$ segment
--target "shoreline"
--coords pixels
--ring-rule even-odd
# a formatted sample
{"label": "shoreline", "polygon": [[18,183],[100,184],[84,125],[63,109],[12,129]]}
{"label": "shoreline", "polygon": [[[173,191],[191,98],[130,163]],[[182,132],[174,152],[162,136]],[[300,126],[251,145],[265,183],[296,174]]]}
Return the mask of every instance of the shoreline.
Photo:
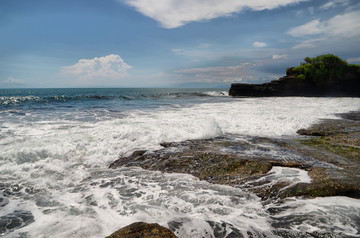
{"label": "shoreline", "polygon": [[[241,188],[255,193],[263,200],[298,196],[309,197],[346,196],[354,198],[360,198],[360,136],[360,111],[341,114],[341,119],[330,119],[322,120],[306,129],[299,130],[300,138],[292,139],[277,139],[261,137],[248,137],[248,141],[231,138],[226,136],[209,139],[188,140],[180,142],[171,142],[161,143],[162,149],[154,151],[135,151],[132,155],[120,158],[112,163],[108,168],[127,167],[136,166],[145,169],[171,173],[186,173],[211,183],[227,185]],[[291,185],[286,182],[278,182],[269,186],[255,181],[267,174],[275,166],[305,169],[312,180],[311,183],[298,183]],[[257,151],[256,155],[246,152],[250,150]],[[252,187],[243,185],[253,183]],[[270,147],[271,153],[267,151]],[[277,155],[282,153],[282,157]]]}
{"label": "shoreline", "polygon": [[[161,143],[162,149],[154,151],[136,150],[132,155],[120,158],[112,163],[108,168],[115,169],[119,167],[140,167],[147,170],[153,170],[168,173],[183,173],[190,174],[202,180],[215,184],[228,185],[256,194],[263,204],[276,203],[281,204],[289,197],[312,198],[321,197],[344,196],[360,200],[360,111],[341,114],[339,119],[323,119],[307,128],[298,130],[299,138],[277,138],[253,137],[241,138],[219,137],[211,139],[188,140],[180,142]],[[165,237],[177,237],[170,230],[157,224],[134,223],[113,233],[109,237],[126,237],[130,234],[139,235],[145,237],[156,237],[160,233],[169,234]],[[276,180],[276,172],[280,170],[285,171],[285,174],[296,174],[291,180]],[[156,226],[156,234],[147,232],[149,227]]]}

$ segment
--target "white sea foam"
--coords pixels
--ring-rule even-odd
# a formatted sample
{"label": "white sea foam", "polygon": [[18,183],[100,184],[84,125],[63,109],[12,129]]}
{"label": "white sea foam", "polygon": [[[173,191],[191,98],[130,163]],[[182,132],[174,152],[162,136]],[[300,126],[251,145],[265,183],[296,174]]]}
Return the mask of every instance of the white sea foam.
{"label": "white sea foam", "polygon": [[302,183],[311,183],[311,179],[306,171],[301,169],[285,167],[275,166],[273,166],[271,170],[264,176],[258,179],[253,181],[247,182],[241,185],[243,187],[251,187],[255,185],[260,188],[272,187],[278,183],[284,183],[289,184],[281,189],[282,190],[283,190],[295,185],[295,184]]}
{"label": "white sea foam", "polygon": [[14,96],[12,97],[0,97],[0,105],[4,105],[13,104],[21,103],[27,101],[38,101],[43,100],[39,97],[35,96]]}
{"label": "white sea foam", "polygon": [[229,96],[229,95],[228,91],[208,91],[203,93],[209,96],[214,96],[218,97]]}
{"label": "white sea foam", "polygon": [[[275,206],[272,204],[268,206],[282,211],[273,216],[275,226],[282,224],[281,225],[283,229],[287,229],[293,233],[304,235],[311,233],[322,233],[326,232],[330,237],[360,237],[359,231],[360,207],[360,200],[346,197],[324,197],[326,198],[304,199],[288,199],[285,203]],[[327,236],[319,236],[322,237],[329,237]]]}
{"label": "white sea foam", "polygon": [[17,209],[30,209],[35,218],[35,222],[8,235],[8,237],[16,237],[21,233],[26,233],[31,237],[75,237],[102,237],[111,233],[121,227],[136,221],[157,222],[166,227],[176,227],[176,232],[179,237],[197,237],[201,236],[214,237],[213,226],[226,227],[224,233],[230,233],[234,228],[255,233],[271,234],[267,218],[259,199],[255,196],[231,187],[214,185],[200,181],[192,176],[180,174],[166,174],[133,168],[128,168],[115,171],[98,170],[91,173],[92,177],[85,179],[79,184],[75,186],[51,191],[51,194],[45,192],[30,200],[16,204]]}
{"label": "white sea foam", "polygon": [[[18,185],[22,187],[21,196],[11,195],[9,205],[0,210],[0,216],[5,215],[13,208],[31,211],[36,221],[5,236],[15,237],[22,232],[28,233],[29,237],[46,237],[49,233],[53,237],[99,237],[107,235],[118,228],[134,221],[158,222],[166,226],[173,221],[180,222],[177,231],[180,237],[197,237],[201,234],[211,233],[208,221],[224,222],[229,232],[231,227],[263,233],[269,232],[269,219],[257,198],[252,195],[228,187],[211,185],[197,181],[193,177],[186,175],[165,175],[160,173],[132,170],[108,171],[106,166],[121,155],[128,155],[138,148],[152,150],[160,148],[159,143],[166,141],[180,141],[188,139],[207,138],[228,134],[267,136],[295,135],[297,130],[308,126],[322,118],[336,118],[335,114],[359,109],[360,99],[350,98],[246,98],[221,101],[217,103],[205,103],[184,107],[165,106],[160,108],[116,113],[92,111],[68,112],[56,112],[45,114],[35,111],[30,112],[26,115],[10,114],[7,119],[1,118],[0,137],[0,169],[2,181],[9,185]],[[178,184],[186,184],[181,188],[177,188]]]}

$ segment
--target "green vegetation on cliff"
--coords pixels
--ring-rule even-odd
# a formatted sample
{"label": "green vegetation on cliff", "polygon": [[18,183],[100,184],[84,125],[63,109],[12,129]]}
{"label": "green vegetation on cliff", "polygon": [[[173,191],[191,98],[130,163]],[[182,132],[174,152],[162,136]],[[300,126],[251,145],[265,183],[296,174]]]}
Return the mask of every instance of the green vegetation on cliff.
{"label": "green vegetation on cliff", "polygon": [[272,96],[302,96],[321,97],[325,96],[346,97],[360,97],[360,65],[349,64],[337,56],[330,54],[321,55],[314,58],[306,57],[303,63],[296,67],[287,68],[287,76],[262,84],[241,84],[243,83],[232,84],[228,94],[231,96],[253,96],[257,97]]}
{"label": "green vegetation on cliff", "polygon": [[341,81],[354,80],[360,72],[360,65],[349,64],[337,56],[330,54],[322,55],[312,58],[306,57],[303,62],[300,66],[288,68],[286,72],[288,76],[293,75],[300,79],[305,80],[310,83],[320,86],[328,86],[336,84]]}

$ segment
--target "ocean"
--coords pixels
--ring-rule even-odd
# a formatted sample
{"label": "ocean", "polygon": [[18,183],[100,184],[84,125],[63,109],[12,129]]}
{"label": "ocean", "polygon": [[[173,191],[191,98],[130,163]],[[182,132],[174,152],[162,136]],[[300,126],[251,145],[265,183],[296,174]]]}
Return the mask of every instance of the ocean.
{"label": "ocean", "polygon": [[[241,231],[243,237],[281,237],[281,231],[292,231],[295,237],[313,237],[308,234],[317,234],[321,237],[360,237],[360,200],[344,197],[333,197],[310,199],[290,198],[281,203],[264,203],[255,194],[228,186],[211,184],[186,174],[169,174],[132,167],[113,170],[108,169],[109,164],[120,157],[130,155],[136,150],[158,150],[161,142],[177,142],[190,139],[202,139],[223,136],[246,139],[256,136],[280,138],[297,137],[296,131],[326,118],[337,118],[337,114],[360,109],[360,98],[317,98],[295,97],[251,98],[232,98],[225,89],[157,89],[117,88],[102,89],[0,89],[0,237],[20,237],[27,238],[50,237],[105,237],[120,228],[137,221],[156,223],[171,228],[178,237],[224,237],[232,230]],[[305,172],[300,174],[299,181],[310,179]],[[275,215],[270,212],[275,209],[279,211]],[[335,236],[320,236],[331,233]]]}

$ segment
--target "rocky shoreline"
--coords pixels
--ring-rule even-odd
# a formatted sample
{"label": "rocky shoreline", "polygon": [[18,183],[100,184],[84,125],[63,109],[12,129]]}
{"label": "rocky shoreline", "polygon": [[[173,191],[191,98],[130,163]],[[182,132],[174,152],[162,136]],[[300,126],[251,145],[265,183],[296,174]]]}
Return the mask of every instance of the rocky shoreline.
{"label": "rocky shoreline", "polygon": [[350,64],[336,56],[331,54],[321,55],[314,58],[306,57],[300,66],[288,68],[285,76],[273,81],[261,84],[252,84],[236,83],[232,84],[228,94],[231,96],[235,96],[240,97],[244,96],[249,97],[291,96],[325,97],[323,96],[348,97],[360,97],[360,66]]}
{"label": "rocky shoreline", "polygon": [[312,82],[308,82],[304,80],[300,79],[293,75],[288,75],[275,80],[269,82],[261,84],[255,84],[235,83],[231,84],[231,87],[229,91],[229,96],[242,97],[282,97],[291,96],[314,97],[326,97],[330,96],[335,97],[360,97],[360,90],[359,92],[360,85],[360,80],[351,80],[335,84],[331,86],[325,87],[320,87]]}
{"label": "rocky shoreline", "polygon": [[[300,137],[292,138],[268,138],[231,135],[212,139],[194,140],[189,140],[181,142],[174,142],[162,143],[162,149],[155,151],[135,151],[132,155],[120,158],[112,163],[108,168],[115,169],[121,167],[127,167],[136,166],[144,169],[160,171],[168,173],[186,173],[211,183],[228,185],[255,193],[265,202],[271,200],[297,196],[307,197],[311,198],[329,196],[345,196],[360,199],[360,112],[352,112],[340,115],[341,119],[323,120],[307,129],[298,130]],[[295,182],[285,180],[271,181],[269,174],[270,169],[281,166],[306,170],[311,179],[310,183]]]}
{"label": "rocky shoreline", "polygon": [[[229,185],[244,188],[243,184],[255,181],[269,172],[273,166],[279,166],[305,169],[313,181],[308,184],[299,183],[289,187],[287,183],[279,184],[273,184],[265,189],[260,183],[245,189],[252,190],[263,199],[278,197],[305,196],[309,197],[342,195],[360,199],[360,112],[352,112],[347,114],[341,115],[342,119],[324,120],[306,129],[302,129],[297,132],[303,137],[293,139],[281,139],[254,137],[220,137],[212,139],[196,140],[168,143],[162,143],[163,149],[155,151],[136,151],[130,156],[120,158],[112,163],[109,168],[136,166],[146,169],[172,173],[187,173],[212,183]],[[256,190],[261,187],[260,191]]]}

